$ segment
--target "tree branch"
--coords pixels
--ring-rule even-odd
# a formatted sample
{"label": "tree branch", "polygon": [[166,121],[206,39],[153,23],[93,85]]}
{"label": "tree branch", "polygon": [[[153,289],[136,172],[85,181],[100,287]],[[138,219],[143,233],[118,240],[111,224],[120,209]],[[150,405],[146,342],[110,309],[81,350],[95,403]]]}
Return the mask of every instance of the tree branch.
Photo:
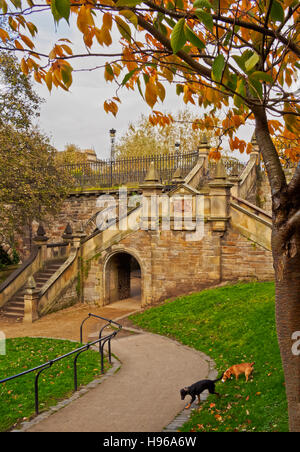
{"label": "tree branch", "polygon": [[[298,56],[300,57],[300,48],[298,44],[292,40],[286,38],[272,29],[252,23],[237,19],[223,16],[218,14],[212,14],[213,20],[229,24],[233,26],[237,26],[257,32],[263,35],[272,37],[277,39],[291,50]],[[183,17],[198,20],[198,18],[194,13],[188,13],[174,12],[170,10],[163,7],[159,6],[154,3],[150,1],[144,2],[152,9],[156,11],[161,12],[170,16],[171,17],[179,19]],[[298,4],[293,13],[300,7]]]}
{"label": "tree branch", "polygon": [[299,210],[291,216],[291,217],[287,222],[285,226],[282,230],[280,236],[281,242],[283,247],[286,247],[287,242],[291,239],[295,232],[300,230],[300,210]]}
{"label": "tree branch", "polygon": [[[139,25],[149,32],[153,36],[162,44],[169,50],[173,53],[172,47],[169,39],[161,33],[154,26],[139,15],[137,16]],[[200,64],[196,61],[184,51],[179,50],[176,55],[184,61],[193,69],[200,75],[205,77],[211,79],[211,70],[208,68]]]}
{"label": "tree branch", "polygon": [[294,175],[291,181],[288,186],[288,194],[291,196],[297,196],[297,203],[300,204],[300,160],[299,162]]}

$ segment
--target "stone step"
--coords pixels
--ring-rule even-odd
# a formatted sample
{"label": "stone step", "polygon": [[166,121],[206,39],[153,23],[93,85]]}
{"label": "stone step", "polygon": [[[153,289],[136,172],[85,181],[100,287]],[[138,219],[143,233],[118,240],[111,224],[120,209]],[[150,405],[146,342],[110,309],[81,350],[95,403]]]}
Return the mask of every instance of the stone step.
{"label": "stone step", "polygon": [[24,307],[16,307],[9,305],[11,306],[4,307],[3,310],[4,314],[14,314],[19,315],[19,316],[24,314]]}
{"label": "stone step", "polygon": [[10,318],[16,320],[22,320],[23,316],[24,318],[24,313],[20,314],[22,315],[11,312],[3,312],[4,317]]}
{"label": "stone step", "polygon": [[[19,301],[15,299],[14,299],[9,302],[9,307],[23,308],[22,309],[24,308],[24,300],[20,301]],[[5,307],[4,308],[5,310]]]}
{"label": "stone step", "polygon": [[39,277],[35,278],[35,282],[38,283],[44,283],[44,282],[49,280],[52,275],[52,273],[50,276],[46,277]]}
{"label": "stone step", "polygon": [[[6,303],[1,310],[1,311],[4,316],[18,320],[22,319],[24,315],[24,296],[26,292],[25,286],[23,286],[13,297],[11,300]],[[37,289],[41,289],[53,275],[61,266],[65,261],[65,259],[51,262],[43,269],[37,272],[34,276],[35,281]]]}

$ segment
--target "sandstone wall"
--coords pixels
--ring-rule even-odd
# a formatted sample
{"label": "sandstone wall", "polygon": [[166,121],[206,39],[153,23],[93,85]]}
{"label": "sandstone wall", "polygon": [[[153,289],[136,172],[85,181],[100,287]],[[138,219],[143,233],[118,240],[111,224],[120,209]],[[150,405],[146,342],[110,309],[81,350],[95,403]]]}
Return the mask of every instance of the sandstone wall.
{"label": "sandstone wall", "polygon": [[251,280],[255,279],[261,281],[274,279],[274,273],[272,257],[272,253],[243,236],[238,232],[232,229],[226,230],[226,232],[222,241],[222,279],[225,281],[246,280]]}
{"label": "sandstone wall", "polygon": [[133,232],[95,257],[83,263],[83,297],[85,302],[96,303],[101,305],[109,303],[109,298],[107,278],[107,263],[112,255],[119,252],[127,252],[134,256],[141,266],[142,305],[148,305],[172,297],[194,292],[223,281],[250,280],[272,280],[274,277],[271,252],[248,240],[238,232],[229,228],[223,237],[218,233],[211,231],[210,222],[205,224],[205,234],[202,241],[194,242],[186,241],[185,231],[139,231]]}

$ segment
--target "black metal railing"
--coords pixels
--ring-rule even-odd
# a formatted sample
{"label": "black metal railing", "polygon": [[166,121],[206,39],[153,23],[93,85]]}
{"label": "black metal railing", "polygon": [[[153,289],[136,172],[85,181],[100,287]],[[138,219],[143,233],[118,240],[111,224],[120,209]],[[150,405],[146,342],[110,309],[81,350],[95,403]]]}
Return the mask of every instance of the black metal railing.
{"label": "black metal railing", "polygon": [[[74,391],[78,391],[77,362],[81,353],[88,350],[94,345],[99,344],[99,350],[101,361],[101,373],[104,374],[104,347],[107,342],[108,344],[108,359],[111,364],[111,339],[121,330],[122,326],[116,322],[90,313],[86,319],[84,319],[80,327],[80,341],[82,344],[82,327],[84,323],[88,318],[93,317],[103,320],[107,322],[100,330],[98,339],[87,343],[84,345],[54,359],[40,365],[4,379],[0,380],[0,384],[4,383],[37,371],[34,381],[35,405],[35,410],[36,414],[39,414],[39,378],[41,373],[53,366],[57,362],[70,356],[75,355],[73,363],[74,383]],[[102,336],[103,330],[109,325],[115,327],[114,331],[105,336]]]}
{"label": "black metal railing", "polygon": [[194,152],[160,155],[145,156],[139,157],[118,158],[115,160],[108,160],[64,165],[63,168],[74,177],[74,186],[85,187],[111,187],[118,186],[129,183],[139,183],[143,182],[150,166],[151,162],[154,162],[155,166],[159,173],[161,182],[168,183],[172,180],[174,173],[179,166],[183,177],[195,166],[198,158],[198,151],[192,151]]}

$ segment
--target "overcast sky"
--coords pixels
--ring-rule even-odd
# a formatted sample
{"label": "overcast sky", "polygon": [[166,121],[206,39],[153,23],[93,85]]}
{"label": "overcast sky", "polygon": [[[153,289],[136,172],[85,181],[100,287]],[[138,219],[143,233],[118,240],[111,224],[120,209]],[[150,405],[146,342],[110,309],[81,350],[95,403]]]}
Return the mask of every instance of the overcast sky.
{"label": "overcast sky", "polygon": [[[66,144],[73,143],[81,148],[94,148],[99,158],[108,158],[110,151],[110,140],[109,131],[112,127],[117,130],[116,139],[127,130],[129,123],[137,121],[141,114],[149,115],[152,111],[143,100],[138,92],[129,91],[125,88],[119,93],[122,103],[116,118],[111,114],[107,114],[103,108],[104,101],[115,95],[116,85],[105,82],[103,74],[103,69],[94,71],[73,73],[73,84],[68,92],[54,88],[50,94],[45,85],[35,83],[36,91],[46,100],[42,106],[39,124],[42,130],[50,136],[52,144],[59,150],[63,150]],[[32,17],[32,21],[37,25],[39,32],[38,43],[39,50],[49,53],[56,41],[63,36],[72,40],[74,52],[86,53],[81,35],[74,26],[69,27],[63,19],[59,24],[58,32],[56,32],[52,17],[48,14]],[[175,88],[166,86],[167,95],[164,104],[155,105],[155,109],[174,114],[179,110],[186,108],[181,98],[176,95]],[[88,57],[79,61],[72,60],[73,67],[83,66],[90,67],[105,63],[104,59],[93,60]],[[250,139],[254,130],[248,127],[239,134],[240,138]],[[189,104],[188,108],[199,115],[199,107],[198,109]],[[108,51],[114,51],[112,45]],[[97,51],[102,48],[96,46]],[[248,157],[242,156],[243,160]]]}

